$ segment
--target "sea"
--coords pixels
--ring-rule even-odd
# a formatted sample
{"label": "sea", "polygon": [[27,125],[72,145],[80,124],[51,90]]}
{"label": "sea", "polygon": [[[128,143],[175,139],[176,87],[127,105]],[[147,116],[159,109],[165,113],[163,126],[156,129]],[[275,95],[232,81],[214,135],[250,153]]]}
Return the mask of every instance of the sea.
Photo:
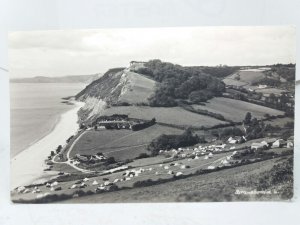
{"label": "sea", "polygon": [[59,121],[60,115],[74,107],[75,106],[64,103],[62,98],[76,95],[80,91],[87,85],[84,83],[10,83],[10,134],[11,158],[12,158],[51,132]]}

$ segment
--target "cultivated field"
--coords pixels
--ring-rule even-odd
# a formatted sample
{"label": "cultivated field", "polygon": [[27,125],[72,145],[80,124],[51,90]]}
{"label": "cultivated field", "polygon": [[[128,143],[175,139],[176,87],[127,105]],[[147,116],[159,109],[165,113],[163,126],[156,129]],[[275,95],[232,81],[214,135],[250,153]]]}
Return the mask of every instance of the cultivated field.
{"label": "cultivated field", "polygon": [[103,114],[105,115],[122,114],[127,114],[131,118],[135,118],[149,120],[155,118],[157,122],[176,125],[187,126],[193,126],[195,127],[206,126],[210,127],[219,124],[223,124],[227,122],[218,120],[214,118],[207,116],[201,115],[187,111],[179,107],[158,107],[136,106],[122,106],[120,107],[112,107],[105,110]]}
{"label": "cultivated field", "polygon": [[126,82],[128,82],[126,86],[126,90],[122,90],[123,94],[122,93],[118,101],[134,104],[144,102],[142,103],[146,103],[148,102],[148,98],[154,93],[155,87],[155,81],[133,72],[126,72],[127,75]]}
{"label": "cultivated field", "polygon": [[227,85],[242,86],[249,85],[247,84],[249,83],[245,82],[238,80],[237,80],[233,78],[237,75],[235,74],[234,74],[229,77],[225,77],[227,78],[223,79],[223,82]]}
{"label": "cultivated field", "polygon": [[[223,80],[226,85],[234,85],[239,86],[250,85],[254,82],[256,82],[264,78],[265,77],[265,73],[264,75],[263,70],[255,69],[251,69],[247,70],[241,70],[227,77]],[[239,80],[234,79],[239,76]]]}
{"label": "cultivated field", "polygon": [[200,109],[207,110],[211,112],[222,114],[226,119],[229,119],[233,121],[241,121],[244,119],[247,112],[251,112],[252,116],[256,117],[257,118],[263,118],[266,113],[270,114],[271,115],[282,115],[285,113],[284,112],[266,107],[250,103],[243,101],[232,99],[220,97],[218,97],[210,100],[209,101],[205,106],[199,105],[194,105],[192,106],[196,109]]}
{"label": "cultivated field", "polygon": [[139,131],[133,131],[124,129],[120,130],[109,130],[105,129],[97,131],[89,131],[85,132],[75,145],[71,153],[71,157],[77,154],[95,154],[99,152],[106,153],[106,155],[115,157],[117,160],[121,160],[130,159],[137,157],[141,153],[149,153],[146,149],[147,145],[155,138],[162,134],[181,134],[183,131],[175,128],[167,127],[155,124],[155,125],[150,127]]}

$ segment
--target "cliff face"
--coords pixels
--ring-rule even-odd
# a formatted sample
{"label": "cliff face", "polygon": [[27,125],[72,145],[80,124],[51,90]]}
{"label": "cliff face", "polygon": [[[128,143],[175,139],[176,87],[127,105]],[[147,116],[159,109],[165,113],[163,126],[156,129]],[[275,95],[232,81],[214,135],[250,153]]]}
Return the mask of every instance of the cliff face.
{"label": "cliff face", "polygon": [[132,67],[136,65],[132,65],[128,68],[116,68],[108,70],[102,77],[94,81],[79,93],[75,96],[77,100],[85,102],[86,104],[80,112],[81,119],[86,120],[91,120],[97,116],[108,106],[119,105],[123,105],[148,104],[148,99],[154,92],[156,82],[138,73],[132,72]]}
{"label": "cliff face", "polygon": [[121,82],[121,80],[124,68],[114,68],[116,69],[111,69],[105,73],[102,77],[94,81],[79,93],[76,95],[76,99],[80,101],[85,101],[89,98],[92,98],[101,99],[107,102],[113,103],[117,101],[120,94]]}

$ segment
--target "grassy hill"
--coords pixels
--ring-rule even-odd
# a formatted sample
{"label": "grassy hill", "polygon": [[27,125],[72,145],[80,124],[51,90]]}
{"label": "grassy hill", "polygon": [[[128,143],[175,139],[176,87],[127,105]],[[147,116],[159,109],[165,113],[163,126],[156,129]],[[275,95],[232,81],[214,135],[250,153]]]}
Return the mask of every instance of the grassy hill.
{"label": "grassy hill", "polygon": [[156,82],[153,80],[134,72],[128,71],[125,76],[126,76],[127,83],[122,90],[122,92],[119,98],[120,103],[121,102],[126,102],[130,104],[145,103],[147,103],[150,96],[154,94]]}

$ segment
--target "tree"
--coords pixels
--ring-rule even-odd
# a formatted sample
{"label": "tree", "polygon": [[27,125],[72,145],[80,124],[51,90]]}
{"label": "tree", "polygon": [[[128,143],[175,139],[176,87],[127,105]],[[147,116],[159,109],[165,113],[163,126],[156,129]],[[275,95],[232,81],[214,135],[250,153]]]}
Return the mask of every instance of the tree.
{"label": "tree", "polygon": [[201,142],[205,142],[205,141],[204,137],[199,138],[197,135],[193,135],[192,131],[191,129],[187,129],[180,135],[166,135],[164,134],[153,140],[152,140],[147,149],[152,152],[152,155],[157,155],[160,149],[161,150],[162,149],[169,150],[173,148],[177,148],[182,147],[191,146],[197,143]]}
{"label": "tree", "polygon": [[106,160],[107,164],[112,164],[116,162],[114,157],[111,157],[107,158],[107,162]]}
{"label": "tree", "polygon": [[247,112],[245,116],[244,123],[244,124],[248,124],[246,125],[250,124],[252,117],[251,113],[249,112]]}
{"label": "tree", "polygon": [[62,148],[62,147],[63,146],[59,145],[56,150],[56,152],[57,154],[61,152]]}
{"label": "tree", "polygon": [[266,113],[265,115],[264,113],[264,117],[267,119],[270,119],[270,114]]}

